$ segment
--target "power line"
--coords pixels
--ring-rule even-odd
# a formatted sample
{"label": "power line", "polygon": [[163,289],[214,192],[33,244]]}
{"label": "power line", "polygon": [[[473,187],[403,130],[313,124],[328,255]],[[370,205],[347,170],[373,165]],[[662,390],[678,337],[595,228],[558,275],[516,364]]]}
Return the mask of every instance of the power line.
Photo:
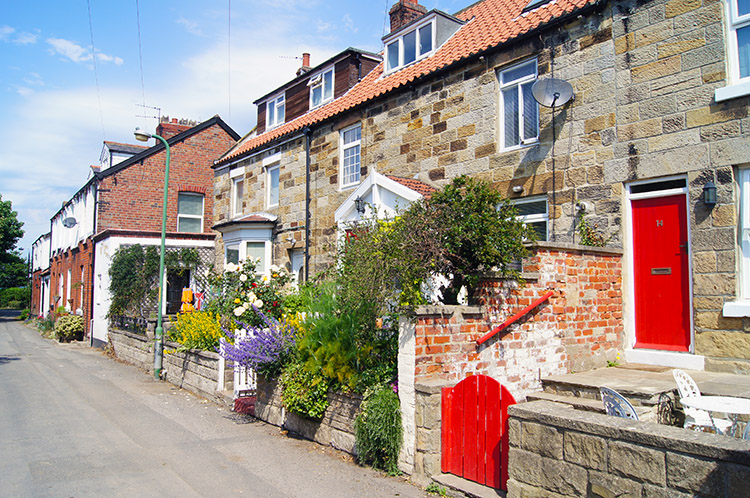
{"label": "power line", "polygon": [[228,75],[227,79],[228,91],[228,121],[231,125],[231,63],[231,0],[228,0],[228,41],[227,45],[228,59]]}
{"label": "power line", "polygon": [[94,42],[93,29],[90,0],[87,0],[88,14],[92,52],[92,58],[95,75],[95,79],[99,112],[102,132],[102,140],[106,139],[103,116],[100,94],[100,90],[98,78],[98,74],[96,62],[96,51]]}
{"label": "power line", "polygon": [[[145,87],[144,83],[143,60],[142,56],[141,33],[140,24],[139,1],[135,0],[136,4],[137,24],[138,42],[139,54],[140,74],[142,93],[142,107],[147,107],[145,103]],[[146,127],[146,118],[144,115],[144,130]]]}

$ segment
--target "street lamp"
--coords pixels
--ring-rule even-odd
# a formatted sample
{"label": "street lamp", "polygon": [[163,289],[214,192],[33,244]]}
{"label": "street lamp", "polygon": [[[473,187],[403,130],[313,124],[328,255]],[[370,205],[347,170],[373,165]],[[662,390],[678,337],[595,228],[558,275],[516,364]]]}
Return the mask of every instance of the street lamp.
{"label": "street lamp", "polygon": [[170,147],[167,141],[162,137],[158,135],[148,133],[136,128],[134,132],[135,138],[140,141],[145,142],[152,138],[159,140],[164,144],[166,152],[166,159],[162,213],[160,256],[158,296],[158,302],[157,325],[155,331],[154,366],[154,377],[158,380],[160,380],[163,362],[163,299],[165,252],[166,224],[167,211],[168,191],[170,160]]}

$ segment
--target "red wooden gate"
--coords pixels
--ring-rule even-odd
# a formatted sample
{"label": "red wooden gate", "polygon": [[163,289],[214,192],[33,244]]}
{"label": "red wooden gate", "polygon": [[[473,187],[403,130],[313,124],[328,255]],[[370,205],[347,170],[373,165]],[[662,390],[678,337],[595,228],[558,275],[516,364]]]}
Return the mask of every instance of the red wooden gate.
{"label": "red wooden gate", "polygon": [[488,486],[505,490],[508,477],[508,435],[507,408],[517,402],[508,390],[493,378],[482,375],[474,375],[463,380],[452,388],[442,388],[442,470]]}

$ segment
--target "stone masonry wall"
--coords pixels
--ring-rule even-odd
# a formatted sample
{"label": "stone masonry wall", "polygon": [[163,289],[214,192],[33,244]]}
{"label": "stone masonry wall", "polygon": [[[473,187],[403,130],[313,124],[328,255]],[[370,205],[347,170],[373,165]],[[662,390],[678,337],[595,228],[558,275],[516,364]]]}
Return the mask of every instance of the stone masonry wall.
{"label": "stone masonry wall", "polygon": [[[197,351],[165,353],[163,359],[164,379],[174,385],[222,404],[226,401],[217,390],[219,375],[219,355],[213,352]],[[114,353],[117,358],[147,371],[153,372],[153,338],[109,327],[109,340]],[[165,342],[165,350],[174,350],[180,344]]]}
{"label": "stone masonry wall", "polygon": [[750,476],[750,445],[747,441],[647,422],[634,421],[580,410],[545,401],[513,405],[509,410],[509,430],[510,440],[508,497],[593,497],[636,496],[685,498],[695,496],[718,497],[738,497],[747,495],[747,483]]}
{"label": "stone masonry wall", "polygon": [[[311,154],[312,188],[312,275],[329,264],[331,243],[335,242],[334,213],[350,191],[339,189],[339,129],[357,122],[362,122],[362,178],[374,168],[380,173],[419,178],[438,187],[463,173],[483,179],[510,199],[541,196],[548,201],[550,241],[576,243],[577,202],[588,203],[587,221],[598,228],[614,247],[628,247],[626,183],[681,174],[688,184],[694,300],[695,354],[705,355],[707,369],[750,370],[750,319],[722,317],[722,305],[737,298],[737,202],[736,167],[750,163],[748,96],[715,103],[714,90],[727,84],[722,4],[719,0],[619,0],[604,4],[562,25],[555,26],[410,85],[313,128]],[[576,99],[554,110],[554,140],[553,144],[553,109],[541,108],[539,143],[504,149],[499,134],[500,105],[498,71],[536,57],[539,77],[557,77],[572,83]],[[296,138],[281,147],[283,180],[279,213],[281,230],[295,228],[296,247],[303,247],[304,201],[304,138]],[[718,205],[709,210],[699,199],[704,184],[710,180],[718,185]],[[248,211],[263,210],[264,189],[260,186],[247,189]],[[289,245],[282,236],[275,239],[277,264],[287,264]],[[227,173],[217,180],[217,196],[227,197],[229,180]],[[248,161],[248,175],[261,175],[260,157]]]}
{"label": "stone masonry wall", "polygon": [[360,395],[348,395],[331,391],[328,395],[330,405],[320,420],[309,419],[287,411],[283,406],[281,399],[281,386],[277,380],[270,381],[259,377],[258,381],[255,414],[257,418],[273,425],[279,426],[312,441],[356,455],[354,421],[359,409],[362,399]]}

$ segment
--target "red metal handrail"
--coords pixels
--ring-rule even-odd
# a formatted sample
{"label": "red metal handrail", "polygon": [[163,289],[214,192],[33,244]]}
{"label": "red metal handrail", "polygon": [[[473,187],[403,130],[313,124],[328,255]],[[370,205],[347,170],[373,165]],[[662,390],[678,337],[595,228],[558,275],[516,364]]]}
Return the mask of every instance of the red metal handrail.
{"label": "red metal handrail", "polygon": [[533,309],[548,299],[555,293],[551,289],[538,299],[522,310],[511,317],[477,340],[477,344],[480,345],[505,328],[509,326],[521,318]]}

